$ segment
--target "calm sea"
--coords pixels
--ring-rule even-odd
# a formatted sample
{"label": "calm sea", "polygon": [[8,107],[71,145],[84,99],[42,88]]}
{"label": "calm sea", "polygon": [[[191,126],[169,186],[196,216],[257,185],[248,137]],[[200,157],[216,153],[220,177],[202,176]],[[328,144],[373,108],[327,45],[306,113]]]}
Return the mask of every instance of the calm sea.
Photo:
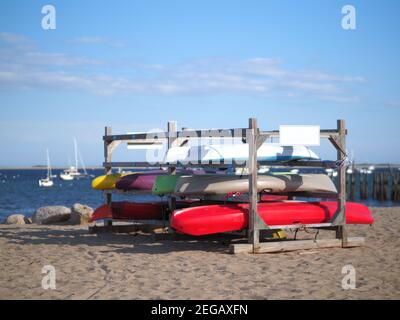
{"label": "calm sea", "polygon": [[[46,169],[41,170],[0,170],[0,222],[5,217],[11,214],[20,213],[30,217],[38,207],[50,205],[61,205],[69,207],[78,202],[96,208],[105,202],[101,191],[96,191],[91,188],[91,182],[92,178],[69,181],[64,181],[58,178],[54,178],[54,186],[50,188],[43,188],[38,186],[38,179],[46,177]],[[381,202],[372,200],[362,201],[370,206],[387,206],[400,205],[389,201]],[[158,196],[135,196],[135,201],[152,201],[159,200]],[[89,174],[95,176],[102,175],[105,170],[99,169],[94,170],[88,170]],[[114,195],[114,199],[119,200],[131,200],[134,198]],[[58,176],[61,170],[53,170],[53,174]]]}
{"label": "calm sea", "polygon": [[[91,184],[92,178],[78,179],[70,181],[64,181],[57,177],[62,170],[52,170],[54,175],[58,175],[54,180],[54,186],[49,188],[39,187],[38,180],[46,177],[46,169],[41,170],[0,170],[0,223],[7,215],[18,213],[31,216],[37,208],[49,205],[61,205],[69,207],[78,202],[95,208],[104,203],[103,192],[91,189]],[[137,196],[134,201],[158,200],[160,197],[152,196]],[[88,170],[88,174],[96,176],[104,174],[104,170],[100,169]],[[117,195],[113,198],[119,200],[128,199],[127,197]],[[131,201],[132,197],[128,197]]]}

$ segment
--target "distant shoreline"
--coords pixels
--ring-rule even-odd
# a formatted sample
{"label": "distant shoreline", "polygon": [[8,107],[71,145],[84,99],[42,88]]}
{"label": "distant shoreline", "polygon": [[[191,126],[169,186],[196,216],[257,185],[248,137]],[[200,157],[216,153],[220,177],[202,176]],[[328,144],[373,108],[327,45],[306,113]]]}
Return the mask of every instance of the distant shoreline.
{"label": "distant shoreline", "polygon": [[[13,167],[3,166],[5,167],[0,167],[0,170],[47,170],[47,167],[45,166],[27,166]],[[89,166],[91,167],[86,167],[86,170],[91,170],[104,169],[104,167],[100,166]],[[52,170],[63,170],[67,169],[67,167],[63,167],[59,166],[61,167],[52,167]]]}

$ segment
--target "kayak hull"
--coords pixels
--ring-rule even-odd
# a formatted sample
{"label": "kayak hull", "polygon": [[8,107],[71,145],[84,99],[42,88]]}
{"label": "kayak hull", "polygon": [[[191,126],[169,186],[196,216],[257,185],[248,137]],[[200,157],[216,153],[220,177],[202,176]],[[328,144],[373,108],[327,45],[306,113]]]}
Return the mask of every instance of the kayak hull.
{"label": "kayak hull", "polygon": [[[241,161],[242,162],[248,160],[249,150],[249,145],[241,143],[239,144],[230,144],[219,144],[192,146],[176,147],[169,148],[164,160],[165,162],[174,163],[179,162],[186,163],[190,162],[195,163],[202,161],[206,162],[213,161],[228,163]],[[275,144],[264,144],[257,150],[257,156],[260,161],[277,161],[304,160],[320,159],[312,150],[304,146],[282,146]]]}
{"label": "kayak hull", "polygon": [[116,188],[120,190],[126,190],[124,191],[135,190],[150,190],[153,186],[155,180],[158,175],[164,175],[169,173],[165,170],[152,170],[147,172],[143,172],[127,175],[120,179],[116,184]]}
{"label": "kayak hull", "polygon": [[125,174],[116,173],[116,174],[103,175],[96,178],[92,180],[92,188],[96,190],[109,190],[114,189],[116,188],[116,184]]}
{"label": "kayak hull", "polygon": [[[259,175],[257,181],[257,188],[259,193],[263,191],[272,193],[295,192],[307,192],[330,193],[337,193],[336,188],[331,179],[326,174],[292,174],[288,175]],[[220,194],[225,194],[235,192],[247,193],[249,184],[248,181],[248,176],[230,175],[201,175],[197,176],[182,176],[177,179],[174,193],[177,195],[183,195]]]}
{"label": "kayak hull", "polygon": [[[143,172],[127,175],[120,179],[116,184],[116,188],[120,190],[129,191],[138,190],[147,191],[152,190],[155,182],[158,177],[163,176],[169,175],[169,172],[166,170],[150,170],[152,171]],[[205,170],[193,170],[181,169],[177,169],[177,174],[193,174],[191,173],[199,174],[203,174]]]}
{"label": "kayak hull", "polygon": [[[163,215],[164,210],[167,206],[167,202],[146,202],[142,203],[121,201],[123,202],[112,202],[111,205],[105,204],[97,208],[94,212],[91,218],[91,222],[104,219],[129,220],[159,220],[164,218]],[[179,209],[188,207],[196,202],[195,200],[182,200],[176,202],[176,207]]]}
{"label": "kayak hull", "polygon": [[[180,233],[197,236],[226,232],[237,231],[247,228],[248,224],[248,203],[240,204],[212,205],[189,208],[175,211],[171,217],[171,226]],[[266,224],[271,226],[288,225],[307,224],[328,223],[336,212],[337,202],[294,202],[271,202],[259,203],[258,208],[259,215]],[[346,220],[347,224],[372,224],[374,220],[370,211],[364,204],[347,202],[346,205]]]}

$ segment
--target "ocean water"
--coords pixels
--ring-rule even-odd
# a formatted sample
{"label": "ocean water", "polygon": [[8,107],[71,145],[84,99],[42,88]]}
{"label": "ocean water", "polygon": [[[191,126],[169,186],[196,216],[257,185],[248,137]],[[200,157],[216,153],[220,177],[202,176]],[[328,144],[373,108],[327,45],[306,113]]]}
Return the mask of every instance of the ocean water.
{"label": "ocean water", "polygon": [[[58,175],[54,180],[54,186],[49,188],[39,187],[38,180],[46,177],[46,169],[40,170],[34,170],[0,170],[0,222],[6,217],[12,214],[23,214],[28,217],[32,215],[37,208],[49,205],[61,205],[70,207],[75,203],[81,203],[95,208],[104,203],[104,197],[102,191],[91,189],[91,184],[92,178],[76,179],[69,181],[64,181],[58,178],[59,175],[62,170],[52,170],[54,175]],[[135,196],[135,201],[159,200],[159,197],[152,196]],[[104,169],[98,169],[94,170],[87,170],[88,174],[96,176],[104,174]],[[127,197],[116,195],[112,197],[117,200],[132,199],[132,197]]]}
{"label": "ocean water", "polygon": [[[102,192],[91,188],[91,178],[80,179],[71,181],[64,181],[58,178],[54,178],[54,186],[50,188],[43,188],[38,186],[38,179],[46,177],[46,169],[41,170],[0,170],[0,222],[9,215],[19,213],[27,216],[31,216],[37,208],[49,205],[61,205],[70,207],[75,203],[81,203],[95,208],[104,203],[104,197]],[[117,200],[144,201],[156,201],[161,199],[157,196],[129,196],[113,195],[113,199]],[[370,200],[361,201],[370,206],[375,206],[379,207],[400,205],[400,203],[396,203],[389,201],[376,201]],[[88,170],[88,174],[96,176],[104,174],[104,169],[98,169],[94,170]],[[58,176],[61,170],[53,170],[53,174]]]}

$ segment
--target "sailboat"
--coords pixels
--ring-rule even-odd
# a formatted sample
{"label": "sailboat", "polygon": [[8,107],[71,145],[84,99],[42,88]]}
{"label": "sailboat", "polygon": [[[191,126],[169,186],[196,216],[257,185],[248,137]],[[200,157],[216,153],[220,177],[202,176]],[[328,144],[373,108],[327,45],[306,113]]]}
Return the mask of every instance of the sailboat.
{"label": "sailboat", "polygon": [[46,150],[47,156],[47,177],[39,180],[39,186],[42,187],[49,187],[53,186],[52,174],[50,162],[49,151],[48,149]]}
{"label": "sailboat", "polygon": [[[69,181],[74,179],[75,178],[80,178],[87,177],[88,175],[81,155],[78,149],[77,142],[76,138],[75,140],[74,138],[74,148],[75,162],[75,166],[71,166],[67,169],[66,169],[60,174],[60,178],[63,180]],[[78,156],[81,163],[83,173],[78,171]]]}

